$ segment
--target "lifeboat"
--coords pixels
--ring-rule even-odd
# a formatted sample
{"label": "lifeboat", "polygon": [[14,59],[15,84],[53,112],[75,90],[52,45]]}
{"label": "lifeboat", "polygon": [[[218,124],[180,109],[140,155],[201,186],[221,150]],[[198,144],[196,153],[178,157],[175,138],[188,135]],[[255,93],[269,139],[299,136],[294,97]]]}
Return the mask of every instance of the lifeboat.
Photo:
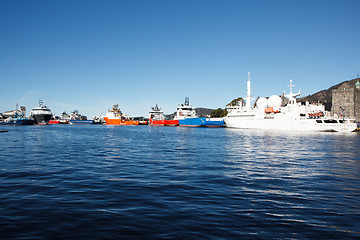
{"label": "lifeboat", "polygon": [[308,113],[309,117],[312,118],[319,118],[324,116],[324,113],[322,112],[319,112],[315,113]]}
{"label": "lifeboat", "polygon": [[280,111],[276,110],[273,109],[273,107],[269,107],[264,109],[265,113],[269,114],[270,113],[280,113]]}

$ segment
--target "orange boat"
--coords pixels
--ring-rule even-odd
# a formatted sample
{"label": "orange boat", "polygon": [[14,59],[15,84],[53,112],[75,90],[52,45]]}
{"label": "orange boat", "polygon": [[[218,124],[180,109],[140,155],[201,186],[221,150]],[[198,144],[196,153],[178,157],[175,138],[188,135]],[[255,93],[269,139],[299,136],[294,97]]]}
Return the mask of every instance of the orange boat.
{"label": "orange boat", "polygon": [[130,120],[130,119],[125,116],[127,115],[123,115],[118,106],[118,104],[114,104],[112,108],[113,109],[108,110],[108,111],[104,119],[107,125],[139,125],[139,121]]}

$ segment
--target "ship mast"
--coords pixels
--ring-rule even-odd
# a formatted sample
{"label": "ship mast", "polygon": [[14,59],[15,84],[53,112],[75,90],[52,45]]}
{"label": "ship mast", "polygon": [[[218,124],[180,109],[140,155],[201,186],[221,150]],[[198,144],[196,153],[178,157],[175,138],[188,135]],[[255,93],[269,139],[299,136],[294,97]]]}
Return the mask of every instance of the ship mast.
{"label": "ship mast", "polygon": [[292,84],[292,79],[290,79],[290,86],[289,84],[290,90],[290,95],[292,95],[293,94],[292,89],[292,88],[296,86]]}
{"label": "ship mast", "polygon": [[251,85],[250,76],[250,72],[248,72],[247,88],[246,104],[245,106],[246,110],[251,110]]}
{"label": "ship mast", "polygon": [[299,92],[295,94],[293,93],[292,89],[295,85],[292,84],[292,80],[290,80],[290,86],[289,84],[290,89],[290,93],[286,95],[283,95],[289,99],[289,103],[292,104],[296,104],[296,98],[294,98],[300,95],[300,89]]}

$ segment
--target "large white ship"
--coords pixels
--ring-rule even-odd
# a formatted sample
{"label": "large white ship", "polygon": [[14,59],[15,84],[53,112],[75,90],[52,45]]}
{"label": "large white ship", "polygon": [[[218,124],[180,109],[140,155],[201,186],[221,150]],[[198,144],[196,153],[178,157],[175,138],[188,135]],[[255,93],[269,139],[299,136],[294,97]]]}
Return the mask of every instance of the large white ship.
{"label": "large white ship", "polygon": [[39,101],[39,105],[37,108],[33,108],[31,112],[30,113],[30,117],[34,118],[36,124],[44,125],[42,124],[48,124],[50,119],[52,118],[53,114],[52,114],[50,109],[44,105],[42,100]]}
{"label": "large white ship", "polygon": [[[345,132],[351,132],[355,130],[357,126],[355,119],[339,118],[330,117],[329,112],[326,112],[323,104],[311,104],[307,102],[303,104],[297,102],[296,97],[300,95],[300,89],[298,93],[292,93],[292,80],[290,80],[290,93],[281,97],[277,95],[274,95],[268,98],[258,98],[253,107],[251,104],[252,99],[251,94],[251,90],[250,73],[248,73],[247,90],[247,95],[244,102],[240,101],[237,106],[227,106],[228,115],[224,119],[226,126],[231,128],[275,130],[296,131],[307,131],[320,132],[324,131]],[[283,99],[287,99],[287,104],[283,104]]]}

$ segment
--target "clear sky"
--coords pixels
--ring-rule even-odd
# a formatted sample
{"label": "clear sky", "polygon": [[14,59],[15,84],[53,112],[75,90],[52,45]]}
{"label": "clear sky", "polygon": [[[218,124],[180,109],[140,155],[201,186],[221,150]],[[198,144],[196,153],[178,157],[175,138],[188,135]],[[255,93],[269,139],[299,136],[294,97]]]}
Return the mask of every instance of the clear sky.
{"label": "clear sky", "polygon": [[91,117],[107,111],[114,103],[118,103],[123,112],[131,116],[147,116],[149,109],[157,103],[166,114],[175,112],[178,105],[188,96],[193,107],[222,108],[233,99],[246,94],[247,71],[252,73],[252,97],[280,94],[288,90],[289,80],[293,78],[294,92],[301,88],[302,96],[309,95],[346,80],[355,78],[360,69],[360,0],[297,0],[263,0],[217,0],[115,0],[98,1],[84,0],[33,0],[0,0],[0,112],[13,109],[16,103],[29,109],[37,106],[40,99],[57,115],[77,109],[82,114]]}

